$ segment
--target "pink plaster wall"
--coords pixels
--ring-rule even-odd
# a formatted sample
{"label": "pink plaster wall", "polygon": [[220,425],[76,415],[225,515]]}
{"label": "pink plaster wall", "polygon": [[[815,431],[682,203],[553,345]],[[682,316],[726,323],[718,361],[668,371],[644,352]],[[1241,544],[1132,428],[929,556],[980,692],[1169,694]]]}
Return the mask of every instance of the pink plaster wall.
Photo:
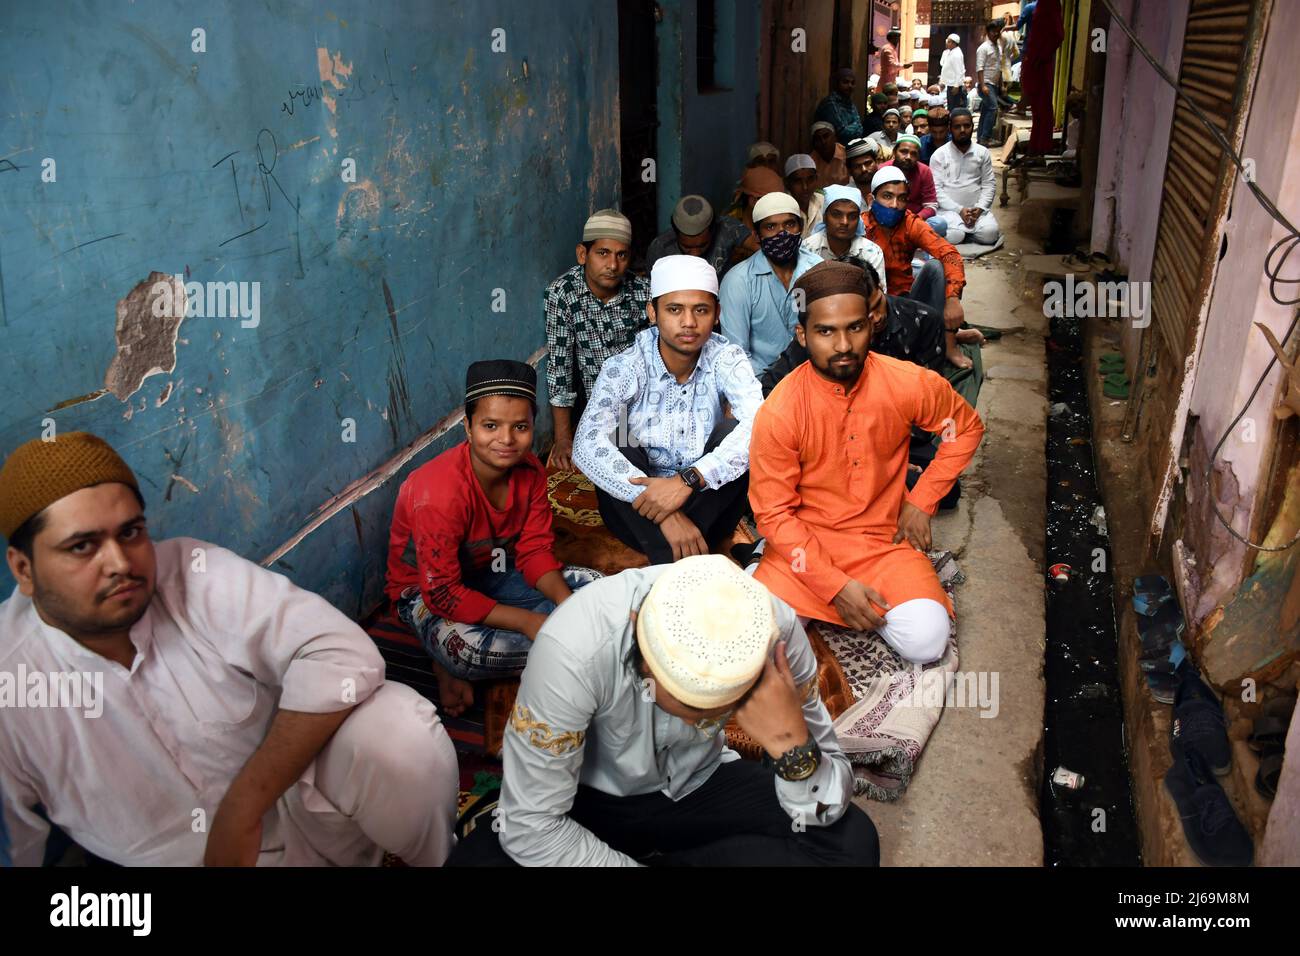
{"label": "pink plaster wall", "polygon": [[[1150,280],[1163,183],[1176,93],[1157,74],[1120,28],[1112,23],[1107,35],[1105,86],[1091,248],[1111,255],[1132,282]],[[1129,0],[1120,0],[1114,5],[1149,50],[1177,77],[1189,0],[1142,4]],[[1138,350],[1140,331],[1130,326],[1125,329],[1124,350],[1132,365]]]}
{"label": "pink plaster wall", "polygon": [[[1238,176],[1225,229],[1226,248],[1211,296],[1205,335],[1189,407],[1211,448],[1242,406],[1273,354],[1254,322],[1264,323],[1281,340],[1295,310],[1272,302],[1263,268],[1267,250],[1287,233],[1252,196],[1245,182]],[[1257,184],[1293,223],[1300,223],[1300,167],[1293,161],[1300,144],[1300,106],[1295,80],[1293,38],[1300,25],[1300,4],[1274,4],[1242,148],[1243,157],[1255,160]],[[1217,461],[1231,468],[1240,495],[1231,513],[1223,509],[1239,533],[1247,532],[1274,429],[1272,412],[1279,394],[1282,370],[1275,366],[1242,422],[1234,429]],[[1228,599],[1240,582],[1244,546],[1235,543],[1228,553],[1210,556],[1215,570],[1198,602],[1198,611],[1208,610]],[[1208,494],[1205,474],[1191,475],[1189,494]],[[1300,255],[1297,251],[1282,270],[1285,276],[1300,275]],[[1295,285],[1277,290],[1282,298],[1295,297]]]}

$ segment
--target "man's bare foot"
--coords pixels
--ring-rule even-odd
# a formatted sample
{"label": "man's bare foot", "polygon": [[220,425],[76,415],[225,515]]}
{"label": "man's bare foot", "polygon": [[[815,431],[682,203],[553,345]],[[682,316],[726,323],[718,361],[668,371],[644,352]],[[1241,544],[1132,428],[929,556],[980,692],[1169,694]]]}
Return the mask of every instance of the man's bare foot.
{"label": "man's bare foot", "polygon": [[958,368],[964,369],[972,367],[973,361],[964,354],[958,345],[955,342],[948,345],[945,351],[945,355],[948,362]]}
{"label": "man's bare foot", "polygon": [[433,672],[437,681],[441,708],[446,715],[454,717],[460,715],[473,704],[473,689],[470,683],[453,675],[436,661],[431,663]]}
{"label": "man's bare foot", "polygon": [[982,346],[986,343],[985,337],[979,329],[973,328],[959,329],[955,334],[957,343],[967,344],[972,343]]}

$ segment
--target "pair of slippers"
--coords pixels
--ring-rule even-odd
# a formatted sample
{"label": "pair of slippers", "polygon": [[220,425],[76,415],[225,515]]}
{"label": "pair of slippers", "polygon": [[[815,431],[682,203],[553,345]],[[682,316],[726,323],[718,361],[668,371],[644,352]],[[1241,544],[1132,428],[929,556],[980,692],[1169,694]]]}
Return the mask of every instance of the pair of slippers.
{"label": "pair of slippers", "polygon": [[1115,352],[1109,352],[1102,355],[1099,360],[1099,371],[1103,379],[1103,394],[1110,398],[1125,399],[1129,396],[1129,380],[1125,372],[1125,362],[1122,354]]}
{"label": "pair of slippers", "polygon": [[1173,704],[1178,683],[1177,671],[1186,657],[1186,650],[1181,640],[1185,627],[1185,621],[1172,587],[1165,577],[1158,575],[1145,575],[1135,579],[1133,601],[1141,644],[1139,655],[1139,666],[1147,680],[1150,693],[1157,702]]}
{"label": "pair of slippers", "polygon": [[1264,703],[1263,715],[1255,719],[1247,744],[1260,758],[1259,767],[1254,781],[1256,789],[1261,795],[1270,800],[1275,796],[1285,755],[1285,743],[1296,702],[1295,695],[1284,695]]}

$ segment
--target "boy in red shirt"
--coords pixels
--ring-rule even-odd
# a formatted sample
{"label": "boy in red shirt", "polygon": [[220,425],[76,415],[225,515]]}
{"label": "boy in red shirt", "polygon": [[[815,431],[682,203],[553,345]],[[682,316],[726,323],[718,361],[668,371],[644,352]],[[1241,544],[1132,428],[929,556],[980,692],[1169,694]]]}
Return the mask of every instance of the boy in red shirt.
{"label": "boy in red shirt", "polygon": [[522,671],[532,642],[546,617],[577,588],[600,576],[587,568],[566,568],[555,558],[545,469],[531,450],[536,404],[536,372],[530,365],[508,360],[473,362],[467,373],[465,416],[466,442],[449,449],[411,474],[399,490],[390,535],[386,590],[403,621],[413,629],[432,658],[443,710],[452,717],[463,712],[474,700],[470,681],[518,676]]}

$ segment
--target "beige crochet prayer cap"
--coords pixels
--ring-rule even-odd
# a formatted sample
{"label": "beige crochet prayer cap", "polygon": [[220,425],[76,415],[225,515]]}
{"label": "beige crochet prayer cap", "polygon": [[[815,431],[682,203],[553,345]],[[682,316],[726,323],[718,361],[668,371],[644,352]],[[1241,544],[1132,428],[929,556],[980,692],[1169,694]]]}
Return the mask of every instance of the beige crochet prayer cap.
{"label": "beige crochet prayer cap", "polygon": [[770,592],[723,555],[701,555],[684,558],[671,565],[655,582],[638,612],[636,629],[639,647],[653,678],[672,696],[688,706],[704,710],[727,706],[742,697],[758,679],[778,632]]}

